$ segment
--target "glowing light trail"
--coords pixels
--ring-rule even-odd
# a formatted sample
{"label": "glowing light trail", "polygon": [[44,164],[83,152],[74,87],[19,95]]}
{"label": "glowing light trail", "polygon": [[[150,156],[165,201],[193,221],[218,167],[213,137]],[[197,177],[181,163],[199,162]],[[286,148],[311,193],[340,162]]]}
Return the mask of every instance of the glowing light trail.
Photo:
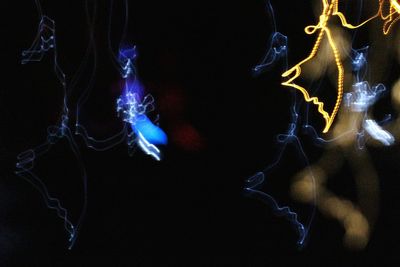
{"label": "glowing light trail", "polygon": [[[288,79],[282,83],[282,85],[294,88],[300,91],[307,102],[311,102],[317,106],[318,106],[318,112],[321,114],[325,121],[325,126],[322,133],[327,133],[331,126],[339,109],[343,97],[344,85],[344,68],[340,53],[334,36],[332,35],[329,23],[332,17],[339,17],[342,26],[349,29],[355,29],[380,16],[384,22],[383,31],[385,35],[389,32],[391,27],[400,17],[393,18],[395,14],[400,12],[400,4],[394,0],[390,0],[390,13],[385,16],[383,12],[385,0],[379,0],[379,8],[377,13],[363,22],[357,25],[353,25],[347,22],[345,15],[339,11],[339,0],[333,0],[330,2],[326,0],[322,0],[323,9],[317,25],[310,25],[305,28],[306,34],[311,35],[319,31],[317,38],[309,55],[304,59],[282,74],[282,77]],[[326,37],[333,54],[337,70],[338,70],[337,85],[337,96],[335,104],[332,111],[330,113],[324,109],[324,103],[314,96],[310,96],[307,89],[296,83],[295,81],[301,74],[301,66],[314,58],[320,49],[321,44],[325,37]]]}

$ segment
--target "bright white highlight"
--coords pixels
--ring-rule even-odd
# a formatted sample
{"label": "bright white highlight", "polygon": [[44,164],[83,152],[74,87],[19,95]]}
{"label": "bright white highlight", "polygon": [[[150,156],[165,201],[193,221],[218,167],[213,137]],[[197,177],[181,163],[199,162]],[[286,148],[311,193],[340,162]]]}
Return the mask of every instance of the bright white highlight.
{"label": "bright white highlight", "polygon": [[386,146],[390,146],[394,143],[395,139],[392,134],[391,134],[387,131],[383,130],[382,127],[377,124],[374,120],[368,119],[366,120],[365,120],[363,124],[364,128],[372,138],[380,142]]}
{"label": "bright white highlight", "polygon": [[148,142],[146,138],[143,136],[141,132],[138,132],[138,144],[142,150],[143,151],[148,155],[152,156],[155,160],[160,161],[161,159],[160,154],[160,150],[154,145]]}

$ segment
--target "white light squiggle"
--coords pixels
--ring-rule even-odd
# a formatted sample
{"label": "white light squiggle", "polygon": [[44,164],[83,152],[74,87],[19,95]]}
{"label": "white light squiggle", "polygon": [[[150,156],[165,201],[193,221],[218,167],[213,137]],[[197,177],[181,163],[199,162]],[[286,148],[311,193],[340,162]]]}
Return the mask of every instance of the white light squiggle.
{"label": "white light squiggle", "polygon": [[368,119],[364,121],[363,126],[364,128],[372,138],[382,143],[383,145],[388,146],[392,145],[395,141],[395,139],[392,134],[391,134],[387,131],[383,130],[382,127],[377,124],[375,120]]}
{"label": "white light squiggle", "polygon": [[160,154],[160,150],[154,145],[148,142],[141,132],[138,132],[138,144],[142,150],[143,151],[148,155],[152,156],[155,160],[160,161],[161,159]]}

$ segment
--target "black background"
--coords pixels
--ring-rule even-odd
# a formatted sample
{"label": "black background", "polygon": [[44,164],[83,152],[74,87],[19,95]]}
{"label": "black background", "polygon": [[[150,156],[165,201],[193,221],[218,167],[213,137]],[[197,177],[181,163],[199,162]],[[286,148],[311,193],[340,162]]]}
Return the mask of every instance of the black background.
{"label": "black background", "polygon": [[[20,152],[43,142],[46,136],[46,127],[57,120],[61,104],[60,86],[52,70],[51,52],[41,63],[20,64],[21,51],[28,48],[36,33],[38,18],[33,1],[21,1],[15,7],[2,6],[2,56],[1,122],[0,265],[77,265],[100,264],[114,265],[231,264],[261,265],[286,264],[324,264],[344,265],[398,262],[398,231],[400,208],[398,198],[398,147],[372,150],[374,163],[380,176],[381,196],[380,215],[369,244],[363,252],[350,252],[342,244],[343,230],[338,223],[317,213],[307,246],[300,250],[296,246],[296,233],[284,219],[274,216],[269,207],[243,195],[244,180],[271,163],[278,150],[273,136],[286,130],[289,119],[290,93],[279,86],[281,69],[277,66],[259,77],[254,77],[250,70],[264,55],[271,32],[270,21],[263,1],[188,1],[181,3],[174,1],[129,1],[129,23],[127,39],[136,44],[139,52],[138,73],[146,87],[156,97],[161,126],[168,132],[171,142],[163,151],[163,162],[156,162],[139,151],[129,158],[124,143],[106,152],[98,152],[85,148],[81,138],[77,137],[88,174],[88,210],[76,244],[71,251],[67,249],[67,238],[60,219],[44,205],[42,198],[29,183],[14,174],[16,157]],[[113,128],[111,111],[116,99],[112,89],[119,79],[110,59],[106,41],[109,6],[106,1],[88,1],[97,4],[95,31],[98,56],[96,81],[91,100],[83,116],[85,125],[100,136],[110,134],[101,125]],[[56,21],[58,60],[69,80],[82,59],[88,40],[84,1],[64,1],[58,4],[43,1],[43,12]],[[78,214],[82,198],[79,171],[66,141],[62,140],[44,157],[40,159],[37,170],[56,195],[65,200],[74,217]],[[305,37],[303,27],[315,21],[311,4],[307,1],[274,1],[279,30],[289,36],[289,54],[291,63],[303,57],[314,39]],[[295,164],[295,150],[288,150],[287,167],[279,168],[275,177],[288,187],[292,173],[301,168]],[[191,125],[198,133],[196,146],[182,145],[172,133],[179,132],[180,125]],[[117,32],[122,13],[118,1],[113,12],[114,28]],[[310,145],[307,151],[311,160],[317,159],[321,151]],[[337,180],[351,179],[347,174]],[[342,186],[351,186],[351,182],[343,182]],[[305,211],[301,218],[308,218]],[[318,128],[318,116],[314,116]]]}

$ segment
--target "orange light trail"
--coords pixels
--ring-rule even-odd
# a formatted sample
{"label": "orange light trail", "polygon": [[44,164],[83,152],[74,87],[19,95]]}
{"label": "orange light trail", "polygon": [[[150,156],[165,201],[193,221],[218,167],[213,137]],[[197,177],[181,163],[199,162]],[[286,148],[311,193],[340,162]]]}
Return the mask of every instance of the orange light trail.
{"label": "orange light trail", "polygon": [[[345,15],[338,9],[339,0],[333,0],[329,2],[328,0],[322,0],[323,9],[317,25],[310,25],[305,28],[305,34],[312,35],[318,31],[318,35],[313,47],[308,57],[307,57],[282,74],[282,78],[287,78],[289,79],[281,83],[282,85],[294,88],[300,91],[307,102],[311,102],[318,106],[318,111],[323,117],[325,121],[325,126],[322,133],[327,133],[331,126],[339,109],[342,100],[344,88],[344,69],[342,60],[334,37],[328,24],[331,18],[335,16],[339,18],[342,26],[349,29],[355,29],[380,16],[384,22],[383,31],[384,36],[388,34],[393,24],[399,19],[400,9],[400,4],[395,0],[390,0],[389,13],[385,15],[383,11],[385,0],[379,0],[379,8],[377,13],[363,22],[357,25],[353,25],[347,22]],[[301,66],[315,57],[319,50],[322,42],[326,36],[333,54],[338,73],[337,84],[337,98],[333,109],[331,113],[327,112],[324,108],[324,103],[316,97],[311,97],[308,92],[307,89],[295,83],[295,81],[301,74]]]}

